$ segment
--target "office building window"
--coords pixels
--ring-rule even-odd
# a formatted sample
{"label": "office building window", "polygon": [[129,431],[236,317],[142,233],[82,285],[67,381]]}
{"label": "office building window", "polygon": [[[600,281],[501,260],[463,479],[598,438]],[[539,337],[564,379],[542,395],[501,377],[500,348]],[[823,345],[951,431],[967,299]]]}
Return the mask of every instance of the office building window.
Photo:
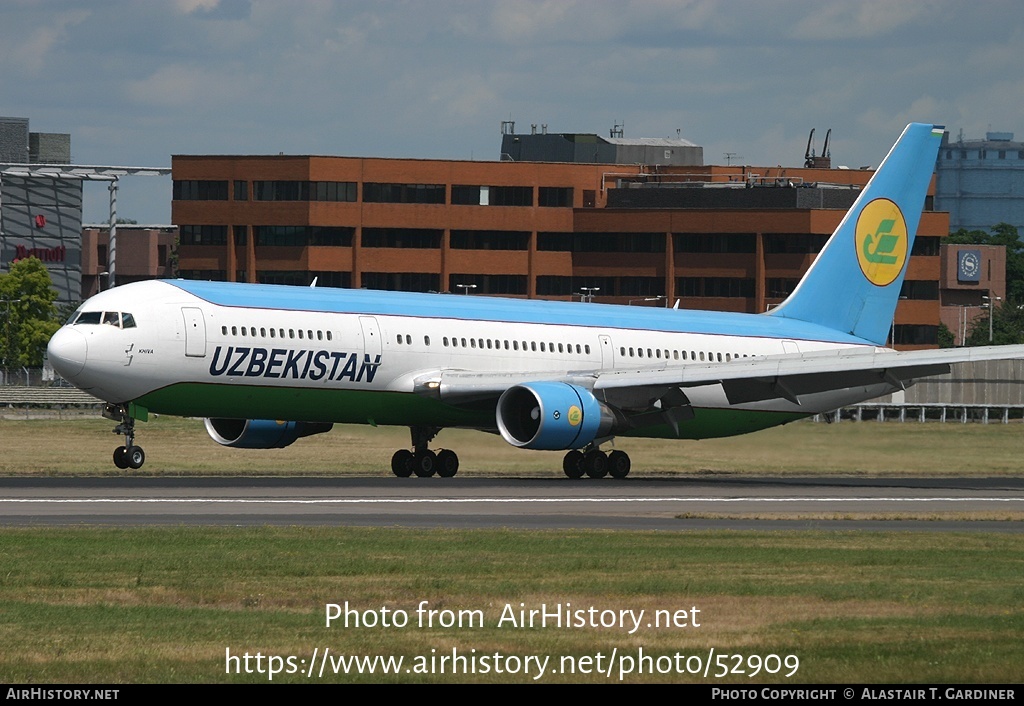
{"label": "office building window", "polygon": [[376,248],[403,248],[426,249],[440,249],[443,230],[432,229],[385,228],[362,228],[361,247]]}
{"label": "office building window", "polygon": [[523,251],[528,250],[530,235],[529,231],[501,231],[491,230],[481,231],[453,230],[450,234],[450,246],[454,249],[483,250],[510,250]]}
{"label": "office building window", "polygon": [[226,245],[227,241],[227,226],[219,225],[181,225],[179,229],[179,243],[182,245]]}
{"label": "office building window", "polygon": [[539,187],[538,192],[538,205],[542,207],[572,207],[574,191],[572,187]]}
{"label": "office building window", "polygon": [[449,292],[460,293],[464,290],[457,285],[477,285],[472,291],[473,294],[527,294],[527,275],[487,274],[452,274],[449,278]]}
{"label": "office building window", "polygon": [[217,200],[228,201],[228,181],[200,180],[173,180],[172,195],[173,200]]}
{"label": "office building window", "polygon": [[677,293],[682,297],[750,298],[754,296],[755,282],[753,278],[700,277],[683,277],[677,279]]}
{"label": "office building window", "polygon": [[302,226],[252,226],[256,246],[290,246],[294,247],[317,246],[351,247],[355,228],[350,227]]}
{"label": "office building window", "polygon": [[444,204],[446,199],[446,187],[442,184],[416,184],[376,183],[368,182],[363,184],[363,201],[369,203],[407,203],[430,204]]}
{"label": "office building window", "polygon": [[368,289],[399,291],[426,292],[438,292],[440,278],[438,274],[430,273],[389,273],[365,272],[362,276],[362,287]]}
{"label": "office building window", "polygon": [[673,233],[675,252],[700,253],[754,253],[756,249],[756,236],[751,233]]}

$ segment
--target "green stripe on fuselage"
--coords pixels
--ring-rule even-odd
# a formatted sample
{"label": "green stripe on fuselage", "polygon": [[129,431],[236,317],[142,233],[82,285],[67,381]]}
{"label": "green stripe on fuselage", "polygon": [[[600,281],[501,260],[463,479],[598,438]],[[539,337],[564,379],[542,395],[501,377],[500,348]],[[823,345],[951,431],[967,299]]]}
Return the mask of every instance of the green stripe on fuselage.
{"label": "green stripe on fuselage", "polygon": [[[260,386],[225,385],[204,383],[179,383],[149,393],[134,401],[154,413],[190,417],[273,419],[298,421],[405,426],[459,427],[496,430],[494,401],[474,407],[455,407],[431,398],[409,393],[340,389],[318,389]],[[804,418],[807,414],[730,409],[697,408],[694,418],[680,423],[678,437],[670,424],[648,426],[620,434],[635,437],[697,439],[724,437],[753,432]]]}

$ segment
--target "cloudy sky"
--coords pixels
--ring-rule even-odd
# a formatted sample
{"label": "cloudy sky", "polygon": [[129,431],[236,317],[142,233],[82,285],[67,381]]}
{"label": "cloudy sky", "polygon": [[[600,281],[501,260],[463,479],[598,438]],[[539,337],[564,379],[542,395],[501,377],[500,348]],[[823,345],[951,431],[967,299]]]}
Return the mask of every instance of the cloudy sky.
{"label": "cloudy sky", "polygon": [[[169,167],[171,154],[277,153],[490,160],[498,158],[501,120],[515,119],[517,131],[528,132],[531,123],[547,123],[550,131],[607,133],[615,123],[624,123],[626,137],[681,136],[703,146],[706,163],[724,163],[728,151],[747,164],[800,166],[810,128],[816,128],[817,146],[831,127],[833,163],[852,166],[877,165],[907,121],[936,122],[975,138],[990,130],[1012,131],[1024,138],[1024,3],[1014,0],[973,3],[951,0],[770,2],[765,0],[407,0],[403,1],[255,0],[3,0],[0,12],[0,115],[29,118],[32,132],[71,132],[73,159],[78,163]],[[123,216],[150,223],[170,221],[170,179],[124,179],[119,204]],[[86,220],[105,219],[106,195],[94,184],[87,193]]]}

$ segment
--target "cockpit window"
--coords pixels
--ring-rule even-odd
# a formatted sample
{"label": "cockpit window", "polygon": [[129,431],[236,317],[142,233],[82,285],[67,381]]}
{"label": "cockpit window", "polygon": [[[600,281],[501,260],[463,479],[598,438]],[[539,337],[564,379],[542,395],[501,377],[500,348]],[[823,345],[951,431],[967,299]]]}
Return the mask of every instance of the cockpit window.
{"label": "cockpit window", "polygon": [[136,324],[133,317],[130,313],[118,312],[77,312],[68,320],[75,325],[84,324],[102,324],[111,325],[120,328],[135,328]]}
{"label": "cockpit window", "polygon": [[75,325],[86,324],[97,324],[101,323],[102,312],[82,312],[75,321]]}

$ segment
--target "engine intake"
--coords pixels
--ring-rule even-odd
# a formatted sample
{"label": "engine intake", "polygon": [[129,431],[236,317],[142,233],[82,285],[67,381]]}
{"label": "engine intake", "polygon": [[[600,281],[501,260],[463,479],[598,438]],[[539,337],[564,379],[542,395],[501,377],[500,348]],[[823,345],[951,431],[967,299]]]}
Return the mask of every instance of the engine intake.
{"label": "engine intake", "polygon": [[221,445],[236,448],[264,449],[288,447],[299,438],[330,431],[334,424],[322,423],[263,420],[213,419],[209,418],[204,420],[206,429],[211,438]]}
{"label": "engine intake", "polygon": [[598,437],[608,435],[615,424],[615,416],[611,409],[597,400],[589,390],[572,384],[557,382],[538,382],[516,385],[506,390],[498,400],[496,418],[500,433],[509,444],[521,448],[545,450],[558,450],[582,448]]}

